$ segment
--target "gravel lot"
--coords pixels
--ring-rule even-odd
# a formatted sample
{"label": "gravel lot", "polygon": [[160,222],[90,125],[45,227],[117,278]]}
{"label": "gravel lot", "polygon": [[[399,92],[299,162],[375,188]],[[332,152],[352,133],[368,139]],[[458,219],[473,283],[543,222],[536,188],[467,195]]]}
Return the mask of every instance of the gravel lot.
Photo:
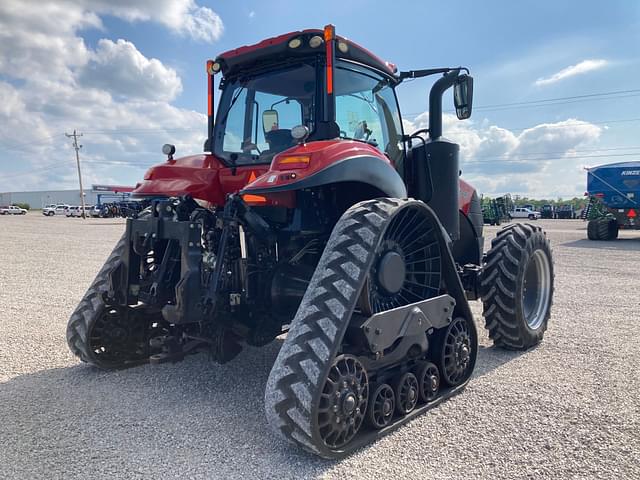
{"label": "gravel lot", "polygon": [[[466,391],[373,445],[341,462],[324,461],[292,449],[269,433],[263,411],[263,393],[268,373],[277,353],[278,342],[262,349],[247,349],[233,363],[220,367],[197,355],[175,365],[147,366],[107,374],[81,364],[67,350],[65,331],[67,319],[124,228],[121,220],[46,218],[35,212],[23,217],[0,217],[0,478],[214,478],[219,479],[394,478],[640,478],[640,354],[637,347],[640,338],[638,253],[640,249],[640,232],[621,232],[621,239],[611,243],[586,241],[585,225],[582,221],[541,221],[553,244],[556,270],[556,294],[550,326],[543,344],[523,355],[493,349],[483,329],[479,303],[472,302],[482,341],[476,372]],[[494,227],[488,227],[487,237],[493,237]]]}

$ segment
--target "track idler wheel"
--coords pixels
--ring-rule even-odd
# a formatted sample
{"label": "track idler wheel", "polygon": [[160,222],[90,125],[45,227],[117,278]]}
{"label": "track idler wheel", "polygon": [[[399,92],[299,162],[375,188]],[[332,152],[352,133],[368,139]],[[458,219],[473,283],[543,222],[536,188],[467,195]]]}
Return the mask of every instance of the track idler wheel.
{"label": "track idler wheel", "polygon": [[421,401],[427,403],[436,398],[440,385],[440,375],[437,366],[430,362],[420,363],[415,370],[415,374],[418,380],[419,388],[419,396]]}
{"label": "track idler wheel", "polygon": [[407,372],[400,376],[395,383],[396,406],[396,410],[400,415],[404,415],[412,411],[416,406],[419,396],[419,385],[416,377],[412,372]]}
{"label": "track idler wheel", "polygon": [[331,448],[341,448],[354,438],[363,422],[367,408],[369,390],[367,373],[358,359],[353,356],[346,355],[336,358],[325,382],[318,409],[317,420],[320,434],[325,444]]}
{"label": "track idler wheel", "polygon": [[367,415],[368,422],[373,428],[378,429],[384,428],[392,422],[395,409],[395,394],[393,388],[389,385],[385,383],[378,386],[371,396],[369,403],[369,409]]}
{"label": "track idler wheel", "polygon": [[477,343],[468,324],[467,320],[461,317],[455,317],[444,332],[439,360],[442,379],[448,386],[455,386],[464,382],[470,375],[474,366]]}

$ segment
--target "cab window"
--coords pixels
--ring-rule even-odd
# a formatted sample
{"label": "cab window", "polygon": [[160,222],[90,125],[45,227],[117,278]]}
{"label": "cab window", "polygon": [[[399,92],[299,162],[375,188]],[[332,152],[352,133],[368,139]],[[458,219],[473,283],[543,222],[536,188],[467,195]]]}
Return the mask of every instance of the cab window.
{"label": "cab window", "polygon": [[274,155],[296,145],[290,131],[294,126],[305,125],[313,132],[315,120],[316,69],[314,63],[304,63],[286,68],[271,71],[251,77],[231,81],[225,85],[220,104],[215,127],[215,153],[220,157],[235,165],[269,163]]}
{"label": "cab window", "polygon": [[336,101],[336,121],[340,129],[340,137],[347,139],[352,139],[369,143],[384,153],[398,166],[402,161],[404,153],[404,147],[401,140],[402,132],[398,107],[394,92],[389,80],[366,68],[340,60],[336,67],[335,79]]}

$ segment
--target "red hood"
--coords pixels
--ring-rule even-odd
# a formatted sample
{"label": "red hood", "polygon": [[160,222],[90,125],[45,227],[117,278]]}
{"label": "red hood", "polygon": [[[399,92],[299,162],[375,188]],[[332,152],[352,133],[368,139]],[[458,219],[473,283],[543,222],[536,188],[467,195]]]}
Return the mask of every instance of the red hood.
{"label": "red hood", "polygon": [[217,158],[210,154],[197,154],[176,159],[152,167],[145,173],[143,181],[136,186],[132,193],[135,196],[179,196],[188,194],[196,199],[206,201],[214,205],[223,205],[227,194],[236,192],[242,188],[254,178],[261,175],[268,169],[268,165],[239,166],[234,175],[231,168],[227,167]]}
{"label": "red hood", "polygon": [[[279,153],[274,157],[269,170],[246,187],[245,191],[277,187],[297,181],[310,176],[343,159],[361,156],[373,156],[391,164],[391,161],[376,148],[363,142],[344,140],[323,140],[298,145]],[[301,169],[295,169],[291,170],[282,165],[278,164],[279,159],[286,157],[294,157],[296,156],[305,156],[309,157],[308,167]]]}

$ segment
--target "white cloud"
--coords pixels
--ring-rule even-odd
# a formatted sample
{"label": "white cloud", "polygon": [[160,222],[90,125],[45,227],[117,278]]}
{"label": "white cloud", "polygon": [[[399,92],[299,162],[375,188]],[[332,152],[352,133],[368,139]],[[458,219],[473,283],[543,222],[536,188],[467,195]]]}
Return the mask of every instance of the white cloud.
{"label": "white cloud", "polygon": [[542,86],[552,84],[567,78],[586,73],[592,71],[600,69],[606,66],[609,62],[603,59],[593,59],[591,60],[585,60],[575,65],[569,66],[546,78],[540,78],[534,82],[536,86]]}
{"label": "white cloud", "polygon": [[107,14],[119,17],[129,21],[151,21],[159,23],[178,34],[192,37],[197,40],[211,42],[218,40],[224,31],[223,23],[218,14],[208,7],[201,7],[193,0],[67,0],[74,4],[81,6],[84,10],[98,14]]}
{"label": "white cloud", "polygon": [[99,88],[116,95],[131,98],[135,97],[169,101],[174,99],[182,90],[182,83],[175,70],[165,66],[158,59],[148,59],[138,51],[133,43],[120,39],[116,42],[106,39],[101,39],[95,52],[91,54],[89,62],[79,71],[78,79],[80,83],[90,87]]}
{"label": "white cloud", "polygon": [[176,144],[179,154],[201,152],[206,128],[206,116],[201,113],[176,107],[170,103],[182,91],[182,83],[176,71],[159,60],[147,57],[129,41],[102,39],[94,50],[87,46],[79,32],[87,27],[105,31],[100,15],[114,15],[129,21],[154,21],[167,26],[174,32],[206,40],[216,39],[222,30],[220,19],[210,9],[199,7],[191,0],[108,1],[69,0],[26,2],[3,0],[0,4],[0,146],[0,191],[75,187],[74,154],[64,133],[76,128],[84,133],[82,157],[87,183],[118,180],[124,183],[135,183],[147,167],[163,158],[160,152],[161,144],[168,142]]}
{"label": "white cloud", "polygon": [[66,5],[52,2],[25,2],[9,0],[3,0],[0,4],[0,73],[18,79],[28,79],[42,74],[62,80],[70,81],[72,77],[72,69],[87,63],[89,52],[83,40],[74,33],[80,29],[90,27],[101,28],[102,24],[99,18],[94,14],[86,12],[79,8],[70,8]]}
{"label": "white cloud", "polygon": [[250,11],[248,15],[249,17],[249,18],[253,19],[255,17],[256,13],[256,12],[252,10],[253,11]]}
{"label": "white cloud", "polygon": [[77,32],[86,28],[104,29],[100,15],[112,15],[131,22],[140,21],[152,21],[161,24],[176,34],[190,37],[197,40],[211,42],[217,40],[223,32],[223,22],[212,9],[198,6],[194,0],[68,0],[27,2],[19,0],[1,0],[0,5],[0,73],[21,79],[27,79],[43,72],[50,76],[68,81],[72,79],[72,69],[86,64],[90,56],[89,50]]}
{"label": "white cloud", "polygon": [[[584,178],[580,169],[584,160],[574,152],[579,147],[591,144],[597,141],[602,131],[601,127],[572,118],[561,122],[540,124],[517,133],[495,125],[482,124],[478,125],[471,121],[458,121],[454,115],[445,114],[443,118],[444,136],[460,144],[460,159],[464,178],[469,181],[482,193],[492,195],[505,193],[524,194],[547,198],[561,195],[578,194],[581,189],[577,187]],[[404,120],[405,131],[409,132],[428,127],[428,114],[424,113],[411,122]]]}

